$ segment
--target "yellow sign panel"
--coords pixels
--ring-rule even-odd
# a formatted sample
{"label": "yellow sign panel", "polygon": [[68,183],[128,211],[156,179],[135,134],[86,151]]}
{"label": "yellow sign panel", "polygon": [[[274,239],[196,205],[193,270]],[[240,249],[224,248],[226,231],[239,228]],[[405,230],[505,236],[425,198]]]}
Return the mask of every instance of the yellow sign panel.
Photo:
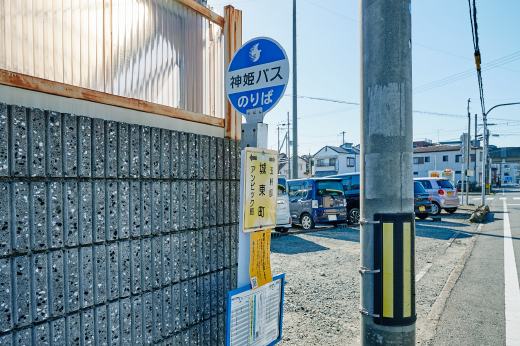
{"label": "yellow sign panel", "polygon": [[272,282],[272,274],[270,264],[270,247],[271,229],[255,232],[251,234],[251,254],[249,270],[251,281],[252,289],[255,289],[268,283]]}
{"label": "yellow sign panel", "polygon": [[277,194],[278,152],[271,150],[248,147],[244,149],[243,176],[243,218],[243,232],[251,232],[276,227]]}

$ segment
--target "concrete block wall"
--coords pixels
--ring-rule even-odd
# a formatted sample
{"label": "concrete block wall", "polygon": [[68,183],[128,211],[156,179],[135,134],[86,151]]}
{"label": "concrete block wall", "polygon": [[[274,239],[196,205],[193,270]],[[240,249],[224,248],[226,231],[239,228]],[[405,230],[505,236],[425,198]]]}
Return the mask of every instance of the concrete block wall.
{"label": "concrete block wall", "polygon": [[237,264],[240,143],[232,140],[55,112],[0,103],[0,345],[224,345],[226,292],[236,288]]}

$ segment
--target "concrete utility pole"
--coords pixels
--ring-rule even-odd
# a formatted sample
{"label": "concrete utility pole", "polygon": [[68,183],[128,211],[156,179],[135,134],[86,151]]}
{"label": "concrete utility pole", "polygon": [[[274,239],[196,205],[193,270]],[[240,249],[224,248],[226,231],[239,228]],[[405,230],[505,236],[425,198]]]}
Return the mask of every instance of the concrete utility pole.
{"label": "concrete utility pole", "polygon": [[468,192],[469,188],[469,178],[467,174],[467,170],[471,169],[470,168],[470,158],[471,138],[471,116],[469,108],[470,99],[468,99],[468,135],[467,142],[466,159],[466,186],[464,190],[465,190],[466,198],[466,204],[469,205],[469,196]]}
{"label": "concrete utility pole", "polygon": [[416,318],[415,305],[414,220],[413,155],[412,151],[413,135],[412,98],[411,9],[411,0],[361,0],[361,120],[361,229],[360,233],[361,251],[361,295],[360,299],[361,325],[361,345],[415,345],[415,324]]}
{"label": "concrete utility pole", "polygon": [[296,0],[293,0],[293,72],[293,135],[293,179],[298,179],[298,138],[297,129],[298,131],[297,122],[297,64],[297,48],[296,25]]}
{"label": "concrete utility pole", "polygon": [[482,169],[482,182],[481,200],[482,204],[480,205],[485,205],[486,185],[486,166],[487,144],[487,139],[486,141],[487,133],[487,121],[485,113],[483,116],[483,122],[484,126],[483,131],[483,148]]}
{"label": "concrete utility pole", "polygon": [[477,182],[478,182],[477,171],[477,147],[478,149],[477,140],[477,128],[478,118],[476,113],[475,115],[475,135],[474,139],[475,145],[475,155],[474,174],[474,181]]}

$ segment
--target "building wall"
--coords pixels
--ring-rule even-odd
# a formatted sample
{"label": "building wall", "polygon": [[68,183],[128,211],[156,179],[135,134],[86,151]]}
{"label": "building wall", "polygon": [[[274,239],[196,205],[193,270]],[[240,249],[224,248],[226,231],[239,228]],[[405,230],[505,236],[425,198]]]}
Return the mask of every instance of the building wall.
{"label": "building wall", "polygon": [[[338,158],[339,162],[338,170],[338,174],[349,173],[360,172],[360,160],[359,162],[360,155],[358,154],[339,154]],[[355,162],[354,167],[349,167],[348,164],[348,158],[354,159]]]}
{"label": "building wall", "polygon": [[[306,177],[304,174],[306,171],[306,162],[303,160],[299,159],[298,164],[298,179],[302,179]],[[292,158],[290,162],[291,173],[291,177],[289,177],[289,173],[288,169],[289,167],[286,163],[280,170],[279,174],[284,175],[290,179],[292,179],[292,173],[293,167]]]}
{"label": "building wall", "polygon": [[[360,154],[345,154],[339,153],[331,149],[326,151],[322,150],[313,157],[314,162],[315,172],[326,171],[332,171],[337,172],[333,174],[351,173],[360,171]],[[330,158],[334,158],[338,161],[337,165],[331,166],[318,166],[318,160],[323,160],[327,163]],[[347,167],[348,158],[355,159],[355,163],[354,167]]]}
{"label": "building wall", "polygon": [[[427,177],[429,171],[438,170],[450,169],[455,172],[462,172],[464,163],[460,162],[456,162],[456,155],[461,155],[460,150],[456,151],[429,152],[419,153],[414,153],[413,158],[421,158],[430,157],[430,162],[425,162],[422,164],[413,163],[414,174],[414,178],[421,177]],[[478,149],[476,157],[476,172],[475,176],[470,178],[470,181],[475,181],[475,178],[480,179],[480,175],[482,171],[482,162],[480,157],[482,150]],[[457,173],[455,176],[455,182],[461,179],[461,173]],[[470,162],[470,169],[474,171],[475,162]],[[443,158],[446,154],[448,157],[448,161],[444,163]],[[474,150],[471,150],[471,154],[474,154]],[[435,161],[434,157],[436,157],[436,165]],[[480,184],[480,180],[478,180]]]}
{"label": "building wall", "polygon": [[224,345],[226,292],[236,287],[238,223],[239,165],[239,141],[147,126],[0,103],[0,345],[122,344],[131,345],[165,343],[183,344]]}

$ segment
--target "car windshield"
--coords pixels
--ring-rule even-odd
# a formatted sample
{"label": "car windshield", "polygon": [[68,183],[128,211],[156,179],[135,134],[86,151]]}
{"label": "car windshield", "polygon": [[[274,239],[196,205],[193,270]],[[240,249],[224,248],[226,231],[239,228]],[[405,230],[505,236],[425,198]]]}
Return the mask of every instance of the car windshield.
{"label": "car windshield", "polygon": [[284,178],[278,178],[278,195],[285,195],[287,193],[286,188],[286,179]]}
{"label": "car windshield", "polygon": [[446,188],[453,189],[453,186],[449,180],[437,180],[437,185],[438,183],[439,188]]}
{"label": "car windshield", "polygon": [[415,194],[426,193],[426,192],[423,187],[421,183],[417,182],[414,182],[414,192]]}
{"label": "car windshield", "polygon": [[317,181],[316,184],[316,196],[335,196],[344,195],[342,183],[339,181]]}

